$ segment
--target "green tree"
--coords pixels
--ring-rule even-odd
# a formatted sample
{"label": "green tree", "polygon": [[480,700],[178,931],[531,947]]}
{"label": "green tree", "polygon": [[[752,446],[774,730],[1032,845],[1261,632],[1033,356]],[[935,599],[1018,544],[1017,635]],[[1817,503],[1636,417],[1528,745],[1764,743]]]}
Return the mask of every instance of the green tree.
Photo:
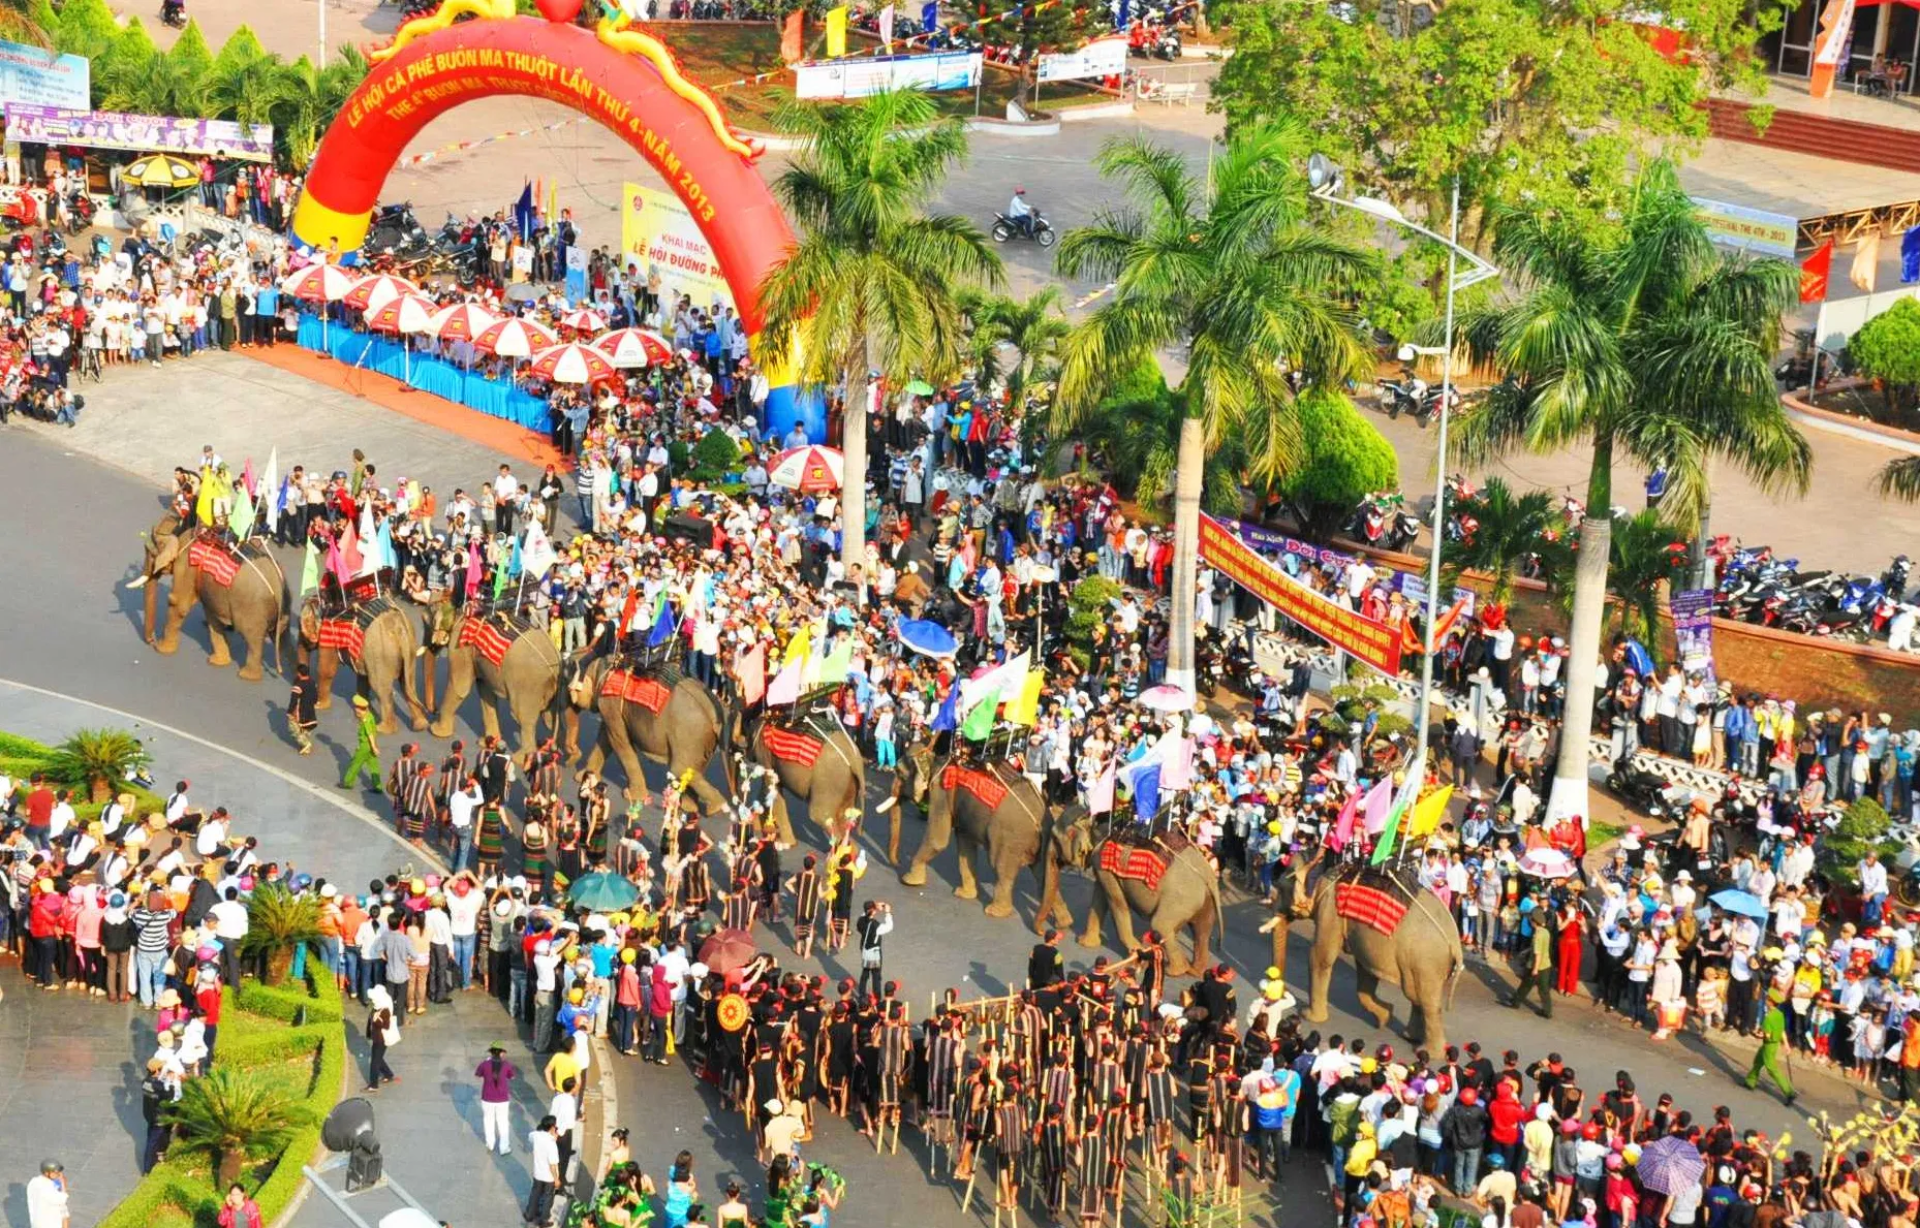
{"label": "green tree", "polygon": [[1389,442],[1354,406],[1343,390],[1314,388],[1298,398],[1296,409],[1306,450],[1298,465],[1275,483],[1273,490],[1285,503],[1306,536],[1321,541],[1338,531],[1363,495],[1399,489],[1398,456]]}
{"label": "green tree", "polygon": [[225,43],[213,61],[204,86],[205,105],[211,117],[235,120],[244,128],[271,122],[274,111],[296,97],[305,84],[296,78],[295,70],[264,48],[249,27],[242,25]]}
{"label": "green tree", "polygon": [[68,0],[60,9],[53,35],[57,49],[63,53],[99,58],[110,54],[121,33],[112,11],[105,0]]}
{"label": "green tree", "polygon": [[1476,525],[1470,538],[1447,546],[1443,554],[1447,566],[1444,587],[1450,589],[1459,583],[1461,573],[1472,569],[1492,576],[1490,598],[1503,605],[1511,601],[1515,580],[1530,558],[1538,558],[1538,571],[1535,577],[1555,586],[1573,559],[1566,524],[1553,493],[1537,490],[1517,495],[1502,479],[1490,476],[1476,494],[1454,504],[1449,513],[1472,518]]}
{"label": "green tree", "polygon": [[324,69],[318,69],[306,55],[287,66],[288,89],[272,113],[277,142],[292,165],[305,166],[311,161],[324,126],[329,125],[367,74],[368,66],[363,54],[350,44],[343,44]]}
{"label": "green tree", "polygon": [[1020,407],[1028,389],[1038,381],[1046,367],[1056,359],[1060,343],[1070,332],[1059,286],[1049,285],[1023,300],[1001,295],[984,295],[968,310],[978,337],[983,334],[991,346],[1011,348],[1019,353],[1019,361],[996,370],[1005,383],[1010,403]]}
{"label": "green tree", "polygon": [[1069,653],[1082,669],[1089,667],[1095,628],[1110,622],[1113,603],[1122,595],[1123,590],[1117,582],[1101,575],[1088,575],[1076,583],[1068,598],[1068,614],[1064,630]]}
{"label": "green tree", "polygon": [[932,99],[917,91],[886,92],[850,105],[789,105],[776,119],[782,131],[802,138],[802,147],[773,182],[774,192],[797,223],[801,238],[760,288],[767,321],[759,339],[762,355],[804,354],[803,380],[844,389],[849,409],[843,421],[842,557],[847,566],[864,565],[867,417],[861,406],[868,369],[878,370],[897,386],[919,376],[942,378],[955,368],[966,341],[957,292],[968,285],[999,285],[1003,270],[989,242],[972,220],[924,211],[947,173],[966,153],[966,132],[957,119],[939,120]]}
{"label": "green tree", "polygon": [[[1181,432],[1187,417],[1185,394],[1168,387],[1157,363],[1149,360],[1124,379],[1081,425],[1079,439],[1100,461],[1119,492],[1137,502],[1143,510],[1160,510],[1174,493]],[[1240,477],[1246,467],[1246,457],[1237,437],[1228,437],[1205,456],[1201,508],[1214,515],[1237,516],[1242,508]]]}
{"label": "green tree", "polygon": [[1554,813],[1586,813],[1587,751],[1610,550],[1613,459],[1619,455],[1670,474],[1663,510],[1679,532],[1693,532],[1709,496],[1709,465],[1716,459],[1734,465],[1771,493],[1804,493],[1810,480],[1811,450],[1780,406],[1771,369],[1782,312],[1797,301],[1797,270],[1788,263],[1724,254],[1713,248],[1670,162],[1654,161],[1643,170],[1618,221],[1603,227],[1549,208],[1507,211],[1498,219],[1494,251],[1516,292],[1506,301],[1465,311],[1459,322],[1460,345],[1470,361],[1506,375],[1483,402],[1457,417],[1455,436],[1461,462],[1479,465],[1513,451],[1552,453],[1580,445],[1591,448],[1586,517],[1580,529],[1574,591],[1564,735],[1551,806]]}
{"label": "green tree", "polygon": [[175,1148],[207,1155],[214,1165],[216,1185],[223,1191],[240,1177],[246,1159],[269,1157],[281,1151],[308,1116],[303,1104],[288,1088],[260,1071],[245,1071],[217,1065],[209,1072],[184,1084],[179,1100],[165,1108],[166,1116],[175,1127]]}
{"label": "green tree", "polygon": [[1649,646],[1657,642],[1656,630],[1668,586],[1682,579],[1688,566],[1688,547],[1684,535],[1651,508],[1632,516],[1615,519],[1610,537],[1607,579],[1608,593],[1617,606],[1620,632]]}
{"label": "green tree", "polygon": [[297,947],[320,938],[320,902],[312,895],[297,895],[275,884],[259,888],[248,900],[248,931],[240,941],[242,955],[266,957],[264,981],[276,985],[285,978]]}
{"label": "green tree", "polygon": [[[1114,281],[1114,295],[1076,327],[1062,347],[1061,371],[1054,407],[1056,434],[1069,438],[1107,396],[1114,384],[1163,351],[1184,350],[1188,368],[1180,386],[1184,408],[1176,460],[1174,594],[1193,593],[1205,455],[1231,438],[1246,450],[1250,475],[1268,483],[1293,470],[1304,452],[1290,371],[1307,387],[1335,387],[1365,371],[1366,357],[1348,295],[1371,264],[1368,253],[1307,224],[1308,196],[1301,167],[1307,136],[1296,126],[1272,123],[1242,126],[1213,164],[1210,189],[1177,153],[1138,139],[1112,141],[1098,157],[1099,168],[1122,187],[1133,205],[1097,211],[1092,223],[1066,233],[1055,256],[1063,275]],[[1174,685],[1193,686],[1192,602],[1174,600],[1168,678]]]}
{"label": "green tree", "polygon": [[1855,366],[1868,377],[1883,381],[1889,409],[1896,414],[1910,412],[1915,406],[1916,392],[1920,392],[1920,301],[1903,297],[1889,310],[1868,321],[1851,339],[1848,349]]}
{"label": "green tree", "polygon": [[189,19],[172,48],[166,53],[169,60],[203,78],[211,73],[215,58],[196,20]]}
{"label": "green tree", "polygon": [[54,749],[48,763],[50,773],[64,784],[88,790],[91,802],[104,802],[133,774],[150,765],[151,756],[138,736],[126,730],[106,728],[85,728],[76,731]]}
{"label": "green tree", "polygon": [[1080,46],[1085,42],[1092,24],[1091,9],[1067,3],[1044,5],[1036,1],[994,15],[980,24],[980,36],[986,44],[1009,47],[1034,53],[1019,71],[1038,91],[1037,68],[1039,55]]}
{"label": "green tree", "polygon": [[[1231,33],[1234,55],[1224,63],[1212,95],[1230,130],[1273,116],[1298,117],[1312,127],[1315,146],[1347,167],[1355,187],[1445,220],[1452,182],[1461,181],[1466,241],[1479,247],[1483,206],[1531,203],[1596,219],[1619,207],[1633,167],[1649,145],[1684,151],[1707,137],[1706,97],[1728,85],[1764,93],[1765,65],[1751,50],[1762,33],[1778,28],[1784,8],[1774,0],[1676,0],[1657,9],[1667,26],[1685,31],[1686,56],[1661,56],[1621,0],[1569,5],[1546,0],[1449,0],[1420,7],[1433,13],[1431,26],[1401,38],[1376,19],[1384,4],[1370,0],[1351,6],[1236,0],[1216,14]],[[1414,6],[1383,0],[1388,16],[1409,16]]]}

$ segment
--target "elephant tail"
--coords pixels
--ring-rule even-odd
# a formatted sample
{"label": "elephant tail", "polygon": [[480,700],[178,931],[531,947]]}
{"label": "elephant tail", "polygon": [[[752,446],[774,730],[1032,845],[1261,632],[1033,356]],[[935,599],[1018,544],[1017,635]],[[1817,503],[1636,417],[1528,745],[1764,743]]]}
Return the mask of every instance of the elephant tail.
{"label": "elephant tail", "polygon": [[1463,955],[1457,953],[1447,978],[1445,1007],[1450,1012],[1453,1008],[1453,996],[1456,988],[1461,979],[1466,967]]}
{"label": "elephant tail", "polygon": [[739,761],[735,758],[740,752],[738,743],[742,714],[735,687],[730,679],[723,685],[720,706],[720,751],[724,775],[730,798],[737,797],[739,789]]}
{"label": "elephant tail", "polygon": [[1226,957],[1227,945],[1225,911],[1219,888],[1219,874],[1217,871],[1208,877],[1208,890],[1214,914],[1215,948],[1223,961]]}

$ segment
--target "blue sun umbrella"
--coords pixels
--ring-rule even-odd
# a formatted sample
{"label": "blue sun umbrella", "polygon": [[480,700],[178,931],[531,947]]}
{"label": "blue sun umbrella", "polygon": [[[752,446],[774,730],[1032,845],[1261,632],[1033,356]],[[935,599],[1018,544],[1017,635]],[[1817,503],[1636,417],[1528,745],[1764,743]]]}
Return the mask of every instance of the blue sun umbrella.
{"label": "blue sun umbrella", "polygon": [[617,911],[631,906],[640,896],[640,890],[635,884],[621,876],[606,872],[595,872],[584,875],[568,885],[568,896],[573,905],[597,912]]}
{"label": "blue sun umbrella", "polygon": [[1718,891],[1709,897],[1711,905],[1728,912],[1763,920],[1770,915],[1767,905],[1752,893],[1730,888]]}
{"label": "blue sun umbrella", "polygon": [[903,620],[898,624],[897,631],[899,641],[912,651],[933,658],[950,658],[956,653],[958,645],[954,637],[945,627],[929,620]]}

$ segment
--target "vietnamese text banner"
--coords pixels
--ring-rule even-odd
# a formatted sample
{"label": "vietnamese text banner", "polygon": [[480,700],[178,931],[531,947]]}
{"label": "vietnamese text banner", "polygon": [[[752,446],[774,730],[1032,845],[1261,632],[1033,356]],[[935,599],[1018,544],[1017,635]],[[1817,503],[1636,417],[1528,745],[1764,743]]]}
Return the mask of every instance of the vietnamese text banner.
{"label": "vietnamese text banner", "polygon": [[860,98],[889,90],[910,88],[933,91],[972,89],[980,79],[982,56],[978,52],[864,57],[798,64],[793,67],[796,74],[795,96],[802,99]]}
{"label": "vietnamese text banner", "polygon": [[56,55],[35,47],[0,41],[0,103],[23,103],[85,111],[90,107],[90,62],[86,57],[69,54]]}
{"label": "vietnamese text banner", "polygon": [[1402,638],[1398,631],[1336,604],[1298,582],[1260,556],[1229,527],[1203,513],[1199,528],[1199,554],[1201,559],[1327,643],[1392,677],[1399,673]]}
{"label": "vietnamese text banner", "polygon": [[650,287],[657,286],[669,303],[683,293],[702,309],[713,303],[733,306],[732,294],[718,261],[697,221],[674,193],[629,182],[623,185],[621,266],[640,269]]}
{"label": "vietnamese text banner", "polygon": [[265,123],[243,126],[237,122],[76,110],[11,102],[6,105],[6,141],[14,142],[207,155],[264,162],[272,158],[274,129]]}
{"label": "vietnamese text banner", "polygon": [[1715,592],[1709,589],[1671,591],[1669,602],[1679,660],[1683,671],[1688,675],[1702,674],[1710,685],[1716,682],[1713,659],[1712,621]]}
{"label": "vietnamese text banner", "polygon": [[1795,257],[1798,238],[1798,219],[1792,215],[1776,213],[1699,197],[1692,197],[1696,215],[1713,243],[1729,248],[1788,259]]}
{"label": "vietnamese text banner", "polygon": [[1124,37],[1114,36],[1092,41],[1076,51],[1041,55],[1037,77],[1041,82],[1108,77],[1122,74],[1126,69],[1128,44]]}

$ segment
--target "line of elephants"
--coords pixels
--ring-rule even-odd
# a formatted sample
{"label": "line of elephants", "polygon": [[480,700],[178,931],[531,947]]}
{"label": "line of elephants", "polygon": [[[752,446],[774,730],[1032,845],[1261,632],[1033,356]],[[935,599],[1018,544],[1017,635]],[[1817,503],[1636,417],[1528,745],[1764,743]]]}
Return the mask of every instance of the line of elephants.
{"label": "line of elephants", "polygon": [[[571,764],[579,759],[578,717],[591,707],[602,719],[587,770],[618,758],[629,783],[645,793],[642,757],[664,764],[671,779],[686,779],[703,813],[720,812],[728,801],[705,774],[717,750],[731,785],[741,760],[756,763],[778,776],[771,815],[782,843],[796,842],[784,792],[804,800],[810,816],[835,839],[864,814],[865,776],[861,751],[835,720],[803,730],[822,746],[810,765],[779,757],[768,747],[762,720],[742,717],[693,678],[679,678],[658,710],[603,690],[608,658],[564,660],[545,630],[521,629],[498,664],[459,640],[465,615],[449,604],[421,607],[394,602],[365,625],[356,685],[374,706],[383,732],[397,731],[402,702],[412,728],[448,738],[461,702],[478,687],[484,733],[500,735],[499,704],[504,701],[513,717],[522,754],[535,747],[543,721],[562,737]],[[902,756],[886,802],[888,859],[900,866],[900,815],[911,806],[927,819],[920,845],[900,872],[906,886],[924,886],[930,861],[957,840],[959,898],[977,898],[976,864],[984,858],[995,876],[987,914],[1011,916],[1019,872],[1031,869],[1040,881],[1035,929],[1074,926],[1059,887],[1062,868],[1080,869],[1096,882],[1080,943],[1100,947],[1109,919],[1118,949],[1137,949],[1134,916],[1166,941],[1168,975],[1196,974],[1210,965],[1213,936],[1225,926],[1218,875],[1207,853],[1191,845],[1170,856],[1156,886],[1103,868],[1101,851],[1120,836],[1077,804],[1051,808],[1031,779],[1002,763],[981,766],[1001,787],[976,791],[947,770],[954,763],[923,742]],[[1381,980],[1399,984],[1411,1003],[1410,1036],[1435,1051],[1445,1045],[1444,1012],[1465,962],[1457,928],[1443,902],[1428,889],[1414,893],[1406,918],[1391,935],[1346,920],[1336,911],[1334,886],[1354,869],[1295,864],[1285,869],[1277,887],[1286,903],[1271,926],[1273,965],[1284,969],[1290,920],[1314,920],[1306,1017],[1318,1023],[1328,1017],[1331,970],[1343,950],[1354,957],[1360,1006],[1384,1028],[1392,1009],[1376,995]],[[145,637],[163,655],[176,651],[182,622],[198,603],[209,625],[212,666],[231,664],[228,636],[237,633],[246,645],[240,677],[259,681],[269,643],[283,672],[289,639],[303,660],[313,656],[320,708],[327,708],[343,653],[320,646],[318,609],[311,599],[293,618],[284,573],[264,544],[248,543],[232,584],[223,586],[194,565],[188,548],[194,532],[169,515],[148,534],[142,574]],[[155,634],[159,579],[170,579],[166,620]],[[448,657],[449,679],[435,711],[437,659]],[[1193,955],[1184,955],[1176,935],[1189,933]],[[415,661],[423,662],[424,696],[416,682]]]}

